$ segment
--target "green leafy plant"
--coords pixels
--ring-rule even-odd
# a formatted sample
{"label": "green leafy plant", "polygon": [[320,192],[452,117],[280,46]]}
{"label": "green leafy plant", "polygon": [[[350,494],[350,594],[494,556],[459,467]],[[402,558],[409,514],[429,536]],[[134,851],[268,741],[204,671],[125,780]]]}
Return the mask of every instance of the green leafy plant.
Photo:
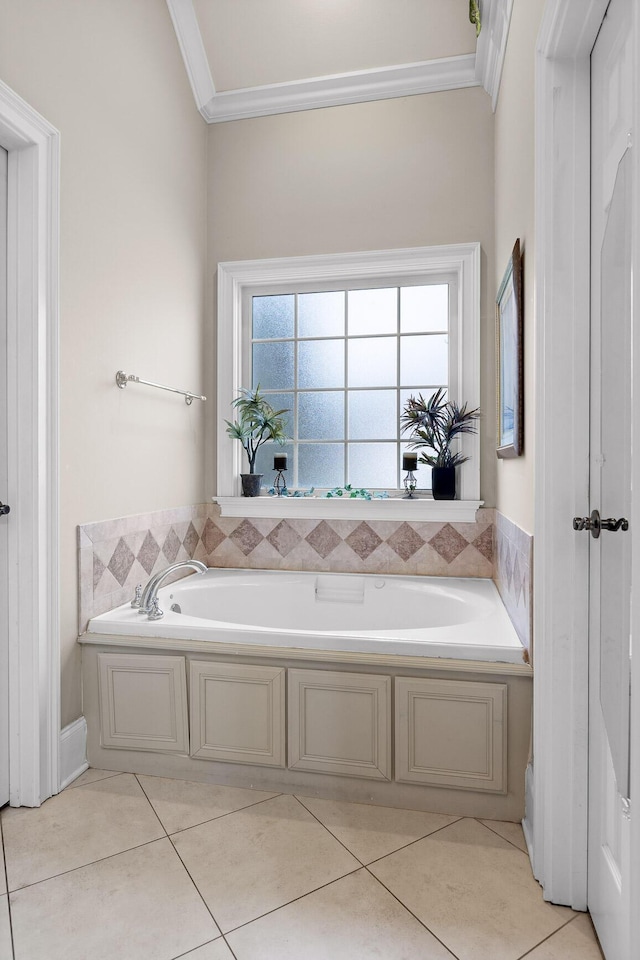
{"label": "green leafy plant", "polygon": [[241,388],[239,397],[231,402],[239,417],[232,422],[225,420],[227,427],[226,432],[233,439],[239,440],[247,455],[249,464],[249,473],[254,475],[256,455],[259,447],[270,439],[280,445],[284,444],[288,438],[285,431],[285,415],[288,409],[274,410],[260,391],[260,384],[254,390]]}
{"label": "green leafy plant", "polygon": [[410,446],[414,449],[431,449],[433,453],[422,452],[419,458],[420,462],[435,467],[454,467],[465,462],[470,458],[450,449],[452,444],[461,434],[477,432],[477,421],[480,416],[480,408],[470,409],[466,403],[460,406],[453,401],[444,400],[445,392],[444,388],[439,388],[427,401],[420,393],[417,398],[412,396],[408,399],[401,417],[402,433],[410,432]]}

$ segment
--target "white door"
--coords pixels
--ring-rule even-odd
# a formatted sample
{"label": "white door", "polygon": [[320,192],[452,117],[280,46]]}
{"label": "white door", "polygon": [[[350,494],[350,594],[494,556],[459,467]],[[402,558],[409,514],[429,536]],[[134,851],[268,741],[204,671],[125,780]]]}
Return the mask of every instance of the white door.
{"label": "white door", "polygon": [[8,515],[4,513],[7,487],[6,384],[6,324],[7,256],[7,177],[8,153],[0,147],[0,807],[9,801],[8,752],[9,748],[8,659],[8,617],[7,602],[8,568],[7,523]]}
{"label": "white door", "polygon": [[[605,519],[599,531],[597,517],[591,514],[589,682],[589,795],[588,904],[607,960],[637,960],[639,946],[632,955],[630,940],[630,850],[629,761],[631,577],[631,557],[632,519],[631,461],[632,445],[632,328],[631,217],[632,154],[631,137],[632,111],[632,0],[611,0],[591,55],[592,119],[591,170],[591,415],[590,504]],[[608,520],[626,520],[617,526]]]}

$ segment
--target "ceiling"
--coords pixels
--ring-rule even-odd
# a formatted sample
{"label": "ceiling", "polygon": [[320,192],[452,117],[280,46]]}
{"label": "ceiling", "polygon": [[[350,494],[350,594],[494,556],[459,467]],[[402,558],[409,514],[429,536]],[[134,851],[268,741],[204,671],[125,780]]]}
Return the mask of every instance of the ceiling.
{"label": "ceiling", "polygon": [[198,108],[208,123],[220,122],[482,85],[490,95],[495,110],[513,0],[479,0],[483,26],[476,44],[475,26],[469,21],[469,0],[166,0]]}
{"label": "ceiling", "polygon": [[423,61],[475,53],[476,45],[475,27],[469,22],[469,0],[192,0],[215,88],[218,92]]}

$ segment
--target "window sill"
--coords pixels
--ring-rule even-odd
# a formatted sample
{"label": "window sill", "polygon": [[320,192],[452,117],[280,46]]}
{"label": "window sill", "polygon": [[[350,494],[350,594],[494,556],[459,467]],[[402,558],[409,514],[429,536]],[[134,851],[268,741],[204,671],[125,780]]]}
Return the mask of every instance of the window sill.
{"label": "window sill", "polygon": [[437,501],[425,496],[408,500],[400,498],[376,499],[368,500],[345,498],[299,497],[301,498],[263,496],[252,498],[219,496],[211,499],[219,505],[222,517],[277,518],[428,521],[443,522],[475,522],[477,510],[483,505],[483,501],[476,500]]}

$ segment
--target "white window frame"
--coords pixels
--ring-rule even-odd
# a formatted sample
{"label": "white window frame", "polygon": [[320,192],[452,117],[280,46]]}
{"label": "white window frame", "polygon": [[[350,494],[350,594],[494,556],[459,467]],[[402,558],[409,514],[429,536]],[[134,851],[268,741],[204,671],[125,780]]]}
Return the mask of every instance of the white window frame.
{"label": "white window frame", "polygon": [[255,289],[261,293],[289,283],[337,283],[367,280],[397,282],[454,273],[458,283],[457,330],[451,332],[451,339],[459,348],[450,354],[450,384],[457,384],[457,392],[450,391],[451,398],[474,407],[480,406],[480,243],[463,244],[261,260],[223,262],[218,265],[217,401],[218,405],[217,460],[217,500],[226,515],[329,516],[331,506],[344,517],[348,506],[355,513],[382,518],[411,517],[473,519],[480,504],[480,433],[464,435],[460,449],[471,459],[459,468],[459,501],[434,501],[428,497],[414,502],[400,499],[338,502],[316,498],[240,498],[240,478],[243,448],[228,437],[222,423],[242,385],[243,355],[248,347],[242,312],[243,297]]}

